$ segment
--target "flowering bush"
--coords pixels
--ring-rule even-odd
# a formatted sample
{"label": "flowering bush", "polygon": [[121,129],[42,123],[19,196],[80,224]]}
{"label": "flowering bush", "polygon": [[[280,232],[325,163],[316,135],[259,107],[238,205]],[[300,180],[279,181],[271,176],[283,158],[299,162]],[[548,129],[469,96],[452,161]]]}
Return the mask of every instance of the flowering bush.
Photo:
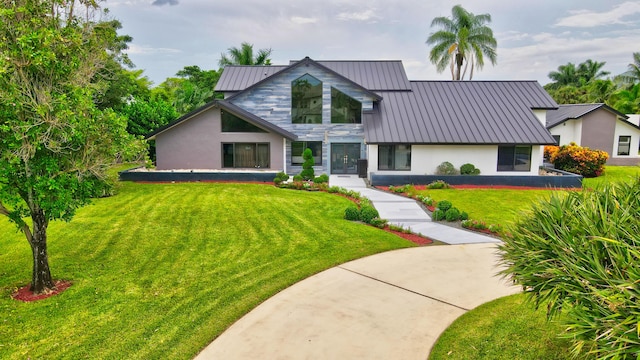
{"label": "flowering bush", "polygon": [[559,150],[559,146],[556,146],[550,145],[548,146],[544,146],[544,152],[543,150],[544,157],[545,159],[550,160],[553,155]]}
{"label": "flowering bush", "polygon": [[571,144],[561,146],[558,151],[551,155],[550,161],[552,162],[557,169],[574,173],[579,174],[585,177],[596,177],[602,174],[604,170],[604,165],[608,158],[608,154],[601,150],[592,150],[587,147],[581,147],[572,142]]}

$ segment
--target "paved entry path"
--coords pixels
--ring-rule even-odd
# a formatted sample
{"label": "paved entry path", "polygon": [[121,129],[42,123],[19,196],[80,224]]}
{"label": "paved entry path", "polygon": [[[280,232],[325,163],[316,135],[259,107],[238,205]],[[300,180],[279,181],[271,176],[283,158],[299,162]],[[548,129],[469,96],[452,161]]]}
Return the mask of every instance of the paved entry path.
{"label": "paved entry path", "polygon": [[432,239],[449,244],[494,243],[499,243],[498,239],[475,232],[459,229],[436,222],[432,222],[429,216],[415,200],[376,189],[367,187],[363,179],[353,175],[330,175],[330,186],[339,186],[351,190],[358,191],[362,195],[370,199],[374,206],[380,214],[381,218],[389,220],[390,223],[411,229],[413,232],[422,234]]}
{"label": "paved entry path", "polygon": [[356,260],[330,269],[308,278],[280,292],[257,307],[235,323],[208,346],[197,356],[197,360],[214,359],[426,359],[438,336],[457,318],[466,312],[490,300],[519,292],[517,288],[495,275],[498,271],[495,239],[480,235],[468,236],[466,231],[457,229],[448,233],[440,228],[445,226],[432,222],[414,201],[364,187],[361,179],[349,177],[337,178],[331,177],[331,184],[355,190],[370,198],[383,217],[397,223],[430,230],[422,233],[438,240],[455,245],[427,246],[391,251]]}

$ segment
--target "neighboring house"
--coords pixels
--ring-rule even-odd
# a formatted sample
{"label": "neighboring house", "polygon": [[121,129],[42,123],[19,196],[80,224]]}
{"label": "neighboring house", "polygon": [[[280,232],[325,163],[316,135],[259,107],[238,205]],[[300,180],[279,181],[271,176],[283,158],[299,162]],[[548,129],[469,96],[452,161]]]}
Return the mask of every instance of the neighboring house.
{"label": "neighboring house", "polygon": [[212,169],[219,170],[284,171],[290,175],[302,171],[302,151],[309,147],[314,155],[316,173],[339,174],[357,174],[360,159],[368,159],[367,177],[373,174],[421,175],[433,174],[439,164],[447,160],[457,167],[465,163],[471,163],[481,170],[481,175],[537,175],[542,161],[541,146],[555,143],[545,126],[546,110],[558,108],[556,104],[536,81],[409,81],[401,61],[317,61],[306,58],[286,66],[226,66],[214,90],[225,93],[224,100],[215,101],[150,134],[148,138],[156,140],[157,169]]}
{"label": "neighboring house", "polygon": [[638,124],[638,115],[625,115],[602,103],[595,104],[583,104],[559,105],[558,109],[547,111],[547,128],[554,137],[559,145],[565,145],[573,142],[581,146],[602,150],[609,154],[608,165],[636,165],[640,163],[640,128]]}

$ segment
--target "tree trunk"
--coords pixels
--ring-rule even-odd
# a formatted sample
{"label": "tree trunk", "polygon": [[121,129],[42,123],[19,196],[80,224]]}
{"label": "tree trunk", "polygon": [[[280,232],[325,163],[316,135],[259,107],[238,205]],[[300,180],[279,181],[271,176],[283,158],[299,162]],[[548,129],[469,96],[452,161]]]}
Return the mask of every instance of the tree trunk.
{"label": "tree trunk", "polygon": [[37,294],[54,289],[55,285],[52,279],[48,262],[47,245],[47,230],[48,222],[43,211],[39,209],[32,213],[33,229],[29,242],[31,246],[33,258],[33,264],[32,281],[30,289],[33,292]]}
{"label": "tree trunk", "polygon": [[455,54],[455,59],[457,71],[455,80],[461,80],[461,74],[462,66],[464,62],[464,56],[463,54],[458,52],[458,53]]}

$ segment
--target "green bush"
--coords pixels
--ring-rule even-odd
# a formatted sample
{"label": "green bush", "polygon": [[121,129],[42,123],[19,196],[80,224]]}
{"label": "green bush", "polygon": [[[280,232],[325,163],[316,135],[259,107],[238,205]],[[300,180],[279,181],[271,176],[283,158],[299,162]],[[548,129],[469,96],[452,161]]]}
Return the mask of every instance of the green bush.
{"label": "green bush", "polygon": [[445,211],[445,219],[450,222],[459,220],[460,216],[460,213],[458,209],[454,207],[452,207]]}
{"label": "green bush", "polygon": [[442,200],[437,203],[436,208],[437,208],[446,212],[448,210],[452,207],[452,203],[450,201],[446,200]]}
{"label": "green bush", "polygon": [[541,202],[534,206],[531,212],[519,219],[503,238],[504,242],[499,247],[502,265],[507,268],[502,272],[520,285],[537,306],[546,306],[548,318],[553,318],[562,312],[560,319],[566,326],[566,337],[572,339],[575,357],[582,357],[586,354],[601,359],[636,359],[640,351],[640,289],[640,178],[633,182],[608,184],[591,191],[571,192],[552,195],[548,202]]}
{"label": "green bush", "polygon": [[286,181],[289,179],[289,175],[288,175],[284,172],[278,172],[275,177],[274,179],[274,183],[277,185],[281,184],[281,183]]}
{"label": "green bush", "polygon": [[434,201],[432,198],[426,195],[417,195],[416,198],[424,204],[428,206],[432,206]]}
{"label": "green bush", "polygon": [[473,164],[467,163],[465,164],[463,164],[460,168],[460,173],[463,175],[478,175],[480,174],[480,170],[476,168]]}
{"label": "green bush", "polygon": [[327,192],[330,193],[339,193],[340,191],[340,187],[336,186],[330,186],[332,187],[328,187]]}
{"label": "green bush", "polygon": [[461,212],[460,213],[460,220],[468,220],[469,218],[468,213],[467,213],[463,211]]}
{"label": "green bush", "polygon": [[440,221],[445,219],[445,211],[441,209],[436,209],[432,214],[432,219],[435,221]]}
{"label": "green bush", "polygon": [[293,181],[295,182],[299,182],[304,180],[304,178],[299,174],[293,176]]}
{"label": "green bush", "polygon": [[303,152],[302,156],[304,160],[302,165],[303,169],[300,174],[304,180],[311,180],[315,178],[315,173],[313,167],[315,165],[315,161],[313,157],[312,151],[310,148],[306,148]]}
{"label": "green bush", "polygon": [[435,174],[438,175],[458,175],[459,171],[456,169],[454,165],[449,162],[446,161],[437,166]]}
{"label": "green bush", "polygon": [[345,216],[344,216],[346,220],[355,221],[359,221],[360,219],[360,211],[357,207],[353,206],[349,206],[345,211]]}
{"label": "green bush", "polygon": [[554,165],[555,168],[565,171],[581,175],[585,177],[596,177],[601,175],[604,171],[604,166],[608,158],[608,154],[601,150],[592,150],[587,147],[581,147],[572,142],[568,145],[561,146],[556,152],[552,154],[550,160]]}
{"label": "green bush", "polygon": [[373,218],[370,223],[371,225],[382,229],[383,228],[388,224],[388,220],[384,219],[377,218]]}
{"label": "green bush", "polygon": [[449,189],[450,187],[451,186],[442,180],[437,180],[432,182],[426,186],[429,189]]}
{"label": "green bush", "polygon": [[377,210],[373,207],[369,205],[365,206],[362,206],[361,210],[360,211],[360,219],[364,222],[368,224],[371,224],[372,220],[376,218],[379,218],[379,214]]}
{"label": "green bush", "polygon": [[329,181],[329,176],[326,174],[322,174],[319,176],[314,178],[313,182],[317,184],[326,183]]}

